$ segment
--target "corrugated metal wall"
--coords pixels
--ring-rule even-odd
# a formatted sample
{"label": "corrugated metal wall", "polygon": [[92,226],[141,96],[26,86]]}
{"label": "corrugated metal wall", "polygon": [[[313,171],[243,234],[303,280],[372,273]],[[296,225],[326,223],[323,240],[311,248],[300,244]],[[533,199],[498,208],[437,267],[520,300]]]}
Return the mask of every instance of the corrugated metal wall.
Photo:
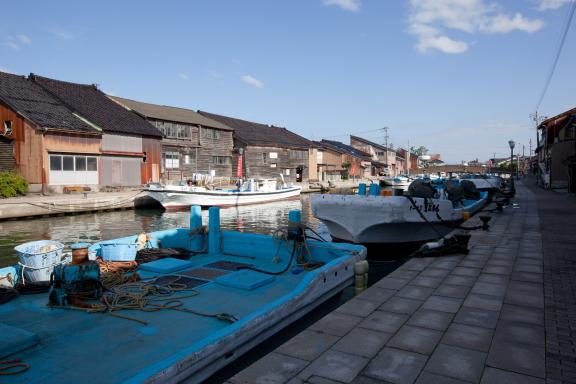
{"label": "corrugated metal wall", "polygon": [[141,185],[141,169],[142,159],[138,158],[115,156],[101,156],[100,173],[101,177],[100,184],[103,186],[137,186]]}

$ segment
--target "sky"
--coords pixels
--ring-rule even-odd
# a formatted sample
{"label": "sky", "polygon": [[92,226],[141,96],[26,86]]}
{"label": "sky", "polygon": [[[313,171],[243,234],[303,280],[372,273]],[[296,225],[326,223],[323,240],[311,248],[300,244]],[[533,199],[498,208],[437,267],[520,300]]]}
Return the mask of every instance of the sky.
{"label": "sky", "polygon": [[[535,124],[529,116],[535,111],[568,15],[571,0],[271,0],[57,1],[21,1],[3,4],[4,19],[0,25],[0,70],[23,75],[35,74],[73,82],[95,84],[108,94],[159,104],[184,107],[285,127],[312,140],[329,139],[349,143],[349,133],[383,144],[386,126],[395,147],[424,146],[450,163],[509,156],[508,140],[513,139],[528,155],[530,138],[536,146]],[[537,112],[542,116],[552,116],[576,106],[576,76],[569,70],[576,67],[576,28],[572,24],[550,86]]]}

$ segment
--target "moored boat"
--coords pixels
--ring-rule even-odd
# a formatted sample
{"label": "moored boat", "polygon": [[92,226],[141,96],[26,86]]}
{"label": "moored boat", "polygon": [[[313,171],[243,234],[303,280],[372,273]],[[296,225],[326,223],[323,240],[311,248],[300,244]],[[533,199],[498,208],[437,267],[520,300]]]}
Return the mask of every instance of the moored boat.
{"label": "moored boat", "polygon": [[192,186],[177,186],[149,185],[145,190],[148,196],[159,202],[166,209],[180,209],[189,207],[194,205],[207,206],[221,206],[221,207],[263,203],[299,197],[301,192],[301,187],[297,186],[290,186],[280,181],[268,179],[251,179],[244,182],[239,188],[231,189],[210,189],[202,187]]}
{"label": "moored boat", "polygon": [[453,230],[455,226],[464,221],[466,217],[474,214],[487,203],[488,192],[478,192],[477,198],[472,199],[463,197],[453,200],[448,199],[445,191],[441,190],[436,193],[437,197],[420,197],[407,195],[401,196],[379,196],[378,191],[365,197],[361,187],[359,195],[317,195],[311,197],[312,214],[326,225],[333,239],[360,244],[390,244],[423,242],[441,238]]}
{"label": "moored boat", "polygon": [[[192,209],[191,228],[174,229],[101,242],[88,249],[90,257],[124,256],[113,249],[134,249],[134,245],[143,246],[135,258],[146,255],[148,261],[143,261],[120,277],[111,272],[113,262],[91,261],[55,267],[51,295],[41,294],[18,297],[0,307],[0,328],[6,342],[0,350],[0,358],[10,355],[9,360],[19,360],[30,368],[17,375],[3,377],[3,382],[60,382],[129,382],[200,382],[276,332],[299,318],[352,283],[355,262],[365,259],[365,247],[348,244],[336,244],[307,239],[297,211],[291,212],[291,224],[279,234],[272,236],[223,231],[219,229],[218,208],[211,208],[209,230],[202,226],[200,209]],[[0,268],[0,277],[8,276],[12,286],[18,282],[18,267]],[[92,298],[98,291],[101,299]],[[101,284],[94,284],[97,275]],[[150,262],[151,255],[159,258]]]}

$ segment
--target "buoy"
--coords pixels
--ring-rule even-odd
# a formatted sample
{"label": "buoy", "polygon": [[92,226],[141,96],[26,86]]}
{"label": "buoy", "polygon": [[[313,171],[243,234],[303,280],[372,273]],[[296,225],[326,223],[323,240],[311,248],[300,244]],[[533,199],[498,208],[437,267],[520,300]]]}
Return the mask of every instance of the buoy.
{"label": "buoy", "polygon": [[366,287],[367,265],[368,264],[364,261],[359,261],[354,264],[355,280],[355,294],[357,295],[364,291]]}
{"label": "buoy", "polygon": [[368,276],[369,268],[369,264],[367,260],[363,260],[364,266],[365,264],[364,282],[364,289],[367,289],[368,285],[368,280],[369,280]]}

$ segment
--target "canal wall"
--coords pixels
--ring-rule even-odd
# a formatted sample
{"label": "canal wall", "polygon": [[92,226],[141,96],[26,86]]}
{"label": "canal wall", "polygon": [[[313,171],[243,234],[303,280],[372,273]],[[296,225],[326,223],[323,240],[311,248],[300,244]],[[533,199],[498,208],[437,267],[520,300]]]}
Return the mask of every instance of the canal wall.
{"label": "canal wall", "polygon": [[[560,306],[575,301],[575,291],[555,290],[545,295],[543,231],[535,193],[519,181],[514,205],[493,216],[490,231],[472,231],[469,253],[432,258],[417,258],[409,260],[392,273],[250,366],[228,379],[229,384],[266,382],[273,383],[516,383],[545,383],[574,378],[574,337],[566,329],[570,324],[557,321],[547,313],[555,309],[554,316],[564,309],[568,320],[573,311]],[[556,227],[555,237],[560,231],[569,237],[572,226]],[[549,279],[559,287],[563,286],[558,272]],[[565,280],[575,281],[576,272],[572,272]],[[573,237],[570,250],[573,256]]]}
{"label": "canal wall", "polygon": [[106,192],[54,195],[49,196],[39,195],[30,195],[22,197],[4,199],[0,200],[0,220],[40,216],[75,214],[88,212],[127,209],[151,205],[155,202],[149,198],[141,191],[135,191],[112,192]]}

